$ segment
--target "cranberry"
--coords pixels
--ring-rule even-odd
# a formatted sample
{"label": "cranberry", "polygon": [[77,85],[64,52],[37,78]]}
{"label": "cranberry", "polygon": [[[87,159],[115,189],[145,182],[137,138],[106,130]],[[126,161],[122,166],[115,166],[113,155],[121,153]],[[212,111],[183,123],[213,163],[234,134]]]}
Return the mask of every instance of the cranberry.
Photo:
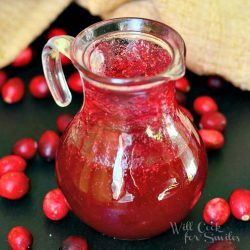
{"label": "cranberry", "polygon": [[9,172],[13,172],[13,171],[17,172],[21,172],[25,170],[27,165],[26,161],[22,158],[20,156],[14,155],[8,155],[0,159],[0,176]]}
{"label": "cranberry", "polygon": [[27,160],[32,158],[35,156],[37,149],[38,146],[36,141],[31,138],[23,138],[19,140],[18,140],[14,145],[12,150],[14,154],[20,156],[25,159]]}
{"label": "cranberry", "polygon": [[60,28],[54,28],[50,30],[49,31],[47,35],[47,39],[49,39],[55,36],[67,35],[66,31],[64,29]]}
{"label": "cranberry", "polygon": [[187,93],[187,91],[188,93],[190,89],[190,85],[189,82],[186,77],[182,77],[182,78],[175,80],[175,88],[180,91],[183,92]]}
{"label": "cranberry", "polygon": [[81,78],[78,72],[74,72],[68,79],[68,84],[71,90],[76,92],[81,93],[83,92],[83,88]]}
{"label": "cranberry", "polygon": [[42,157],[48,161],[54,160],[56,155],[57,148],[59,143],[59,137],[55,132],[51,130],[46,130],[41,136],[38,142],[38,147],[39,153],[41,156]]}
{"label": "cranberry", "polygon": [[69,58],[62,54],[60,54],[60,57],[62,65],[66,65],[65,66],[70,64],[70,62],[71,62]]}
{"label": "cranberry", "polygon": [[8,172],[0,177],[0,196],[4,197],[5,198],[13,200],[21,198],[25,195],[26,195],[29,190],[29,178],[22,172]]}
{"label": "cranberry", "polygon": [[33,239],[32,235],[28,229],[22,226],[16,226],[11,229],[8,234],[8,242],[12,250],[25,250],[30,248],[32,244]]}
{"label": "cranberry", "polygon": [[228,219],[230,215],[230,208],[228,203],[225,199],[221,198],[214,198],[207,202],[207,203],[204,208],[203,213],[203,218],[206,223],[212,225],[212,226],[216,225],[219,226],[224,224]]}
{"label": "cranberry", "polygon": [[193,105],[194,109],[196,112],[196,113],[200,115],[211,112],[214,112],[218,110],[218,106],[214,99],[208,96],[200,96],[195,99]]}
{"label": "cranberry", "polygon": [[200,128],[207,129],[212,129],[220,131],[223,131],[225,128],[227,124],[227,120],[225,116],[222,113],[218,112],[213,112],[211,113],[207,113],[203,115],[202,116],[199,124]]}
{"label": "cranberry", "polygon": [[26,65],[29,64],[32,59],[33,55],[33,52],[31,48],[29,47],[26,48],[22,51],[21,52],[15,59],[12,63],[12,66],[17,67],[21,67]]}
{"label": "cranberry", "polygon": [[52,220],[60,220],[65,217],[68,213],[70,209],[68,203],[63,194],[59,188],[55,188],[57,189],[53,189],[46,194],[43,201],[43,211],[47,218],[51,219]]}
{"label": "cranberry", "polygon": [[194,120],[192,113],[186,108],[180,105],[179,106],[180,110],[189,118],[189,120],[193,122]]}
{"label": "cranberry", "polygon": [[176,100],[179,105],[186,105],[187,98],[186,97],[185,93],[184,93],[180,91],[176,90]]}
{"label": "cranberry", "polygon": [[40,75],[39,75],[32,78],[29,84],[29,90],[32,96],[39,99],[42,99],[47,97],[50,96],[50,91],[48,87],[47,82],[44,76]]}
{"label": "cranberry", "polygon": [[79,236],[70,236],[64,240],[61,247],[60,246],[59,250],[86,250],[88,249],[87,240]]}
{"label": "cranberry", "polygon": [[240,189],[235,189],[230,196],[229,202],[230,204],[231,211],[235,218],[236,218],[243,221],[249,221],[250,217],[250,190],[244,189],[242,189],[238,188]]}
{"label": "cranberry", "polygon": [[18,102],[23,98],[24,94],[24,83],[22,79],[18,77],[15,77],[10,79],[3,85],[2,90],[2,96],[4,101],[11,104],[11,103],[15,103]]}
{"label": "cranberry", "polygon": [[236,248],[232,241],[228,240],[223,240],[215,242],[208,247],[207,250],[236,250]]}
{"label": "cranberry", "polygon": [[223,90],[225,86],[225,83],[222,78],[221,78],[217,76],[212,76],[208,78],[208,87],[213,90],[217,92],[219,92]]}
{"label": "cranberry", "polygon": [[201,129],[200,128],[199,133],[203,141],[206,148],[209,149],[221,149],[223,147],[224,143],[224,137],[222,133],[216,130],[205,129]]}
{"label": "cranberry", "polygon": [[3,85],[7,80],[7,74],[4,72],[6,71],[0,70],[0,91]]}
{"label": "cranberry", "polygon": [[66,128],[73,118],[73,116],[69,114],[61,114],[61,115],[57,117],[56,124],[59,131],[63,133]]}

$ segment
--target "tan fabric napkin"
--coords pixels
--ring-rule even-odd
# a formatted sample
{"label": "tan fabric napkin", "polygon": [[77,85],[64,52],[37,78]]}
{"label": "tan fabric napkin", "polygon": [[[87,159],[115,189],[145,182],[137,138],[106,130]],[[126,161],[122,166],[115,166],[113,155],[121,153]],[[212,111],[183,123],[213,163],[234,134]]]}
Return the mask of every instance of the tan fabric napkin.
{"label": "tan fabric napkin", "polygon": [[[198,74],[217,74],[222,76],[240,88],[250,90],[250,71],[249,67],[250,63],[250,0],[210,0],[206,1],[194,0],[139,0],[135,1],[121,0],[75,0],[78,4],[87,9],[94,15],[100,15],[103,19],[125,16],[136,16],[154,19],[165,23],[176,29],[184,38],[187,48],[187,65],[189,69]],[[54,0],[50,1],[44,0],[0,0],[0,68],[6,66],[15,58],[17,54],[45,30],[49,25],[67,6],[72,0]]]}

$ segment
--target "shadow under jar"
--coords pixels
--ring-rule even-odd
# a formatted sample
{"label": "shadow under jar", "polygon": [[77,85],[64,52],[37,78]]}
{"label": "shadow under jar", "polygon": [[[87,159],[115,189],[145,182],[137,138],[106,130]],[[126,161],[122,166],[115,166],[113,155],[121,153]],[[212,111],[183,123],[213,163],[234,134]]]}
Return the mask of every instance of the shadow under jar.
{"label": "shadow under jar", "polygon": [[174,80],[180,78],[185,72],[185,48],[183,40],[177,32],[164,24],[151,20],[136,18],[120,18],[97,23],[85,29],[75,38],[68,36],[61,36],[50,39],[43,49],[43,67],[52,95],[59,106],[67,106],[71,100],[71,95],[63,74],[59,57],[59,52],[69,57],[79,72],[83,81],[84,104],[72,121],[63,135],[57,152],[56,167],[57,181],[74,212],[81,220],[98,231],[110,236],[122,239],[145,239],[159,234],[170,228],[172,222],[179,222],[184,219],[198,201],[205,183],[207,168],[206,153],[200,137],[190,120],[181,112],[175,99]]}

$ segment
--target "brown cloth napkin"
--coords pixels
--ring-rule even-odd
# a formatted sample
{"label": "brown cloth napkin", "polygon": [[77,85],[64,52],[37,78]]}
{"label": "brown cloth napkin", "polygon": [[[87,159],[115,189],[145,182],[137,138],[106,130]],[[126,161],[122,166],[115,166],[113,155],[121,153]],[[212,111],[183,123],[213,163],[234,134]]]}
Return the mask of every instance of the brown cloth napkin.
{"label": "brown cloth napkin", "polygon": [[[206,1],[194,0],[139,0],[135,1],[121,0],[75,0],[78,4],[87,9],[94,15],[100,15],[103,19],[125,16],[133,16],[151,18],[165,23],[176,29],[184,38],[187,48],[187,65],[189,69],[198,74],[215,74],[220,75],[242,89],[250,90],[250,72],[249,68],[250,62],[250,0],[210,0]],[[44,0],[0,0],[0,68],[6,66],[16,57],[18,53],[30,43],[46,29],[49,25],[73,0],[54,0],[50,1]]]}

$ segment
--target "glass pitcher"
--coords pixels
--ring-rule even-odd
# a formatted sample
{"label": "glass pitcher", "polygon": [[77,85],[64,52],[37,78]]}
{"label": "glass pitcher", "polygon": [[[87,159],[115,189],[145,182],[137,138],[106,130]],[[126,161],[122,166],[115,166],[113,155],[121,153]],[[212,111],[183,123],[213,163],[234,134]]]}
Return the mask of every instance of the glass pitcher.
{"label": "glass pitcher", "polygon": [[85,29],[74,38],[69,36],[59,36],[50,39],[44,48],[42,56],[44,72],[52,95],[59,106],[67,106],[72,99],[61,66],[59,52],[68,57],[80,73],[83,84],[84,101],[82,107],[66,130],[61,139],[56,158],[56,173],[58,183],[74,212],[81,220],[101,233],[121,239],[145,239],[159,234],[170,228],[171,223],[177,223],[184,219],[198,201],[206,179],[207,167],[206,154],[201,139],[190,120],[181,112],[175,99],[174,81],[185,74],[185,44],[177,32],[164,24],[152,20],[137,18],[118,18],[97,23]]}

